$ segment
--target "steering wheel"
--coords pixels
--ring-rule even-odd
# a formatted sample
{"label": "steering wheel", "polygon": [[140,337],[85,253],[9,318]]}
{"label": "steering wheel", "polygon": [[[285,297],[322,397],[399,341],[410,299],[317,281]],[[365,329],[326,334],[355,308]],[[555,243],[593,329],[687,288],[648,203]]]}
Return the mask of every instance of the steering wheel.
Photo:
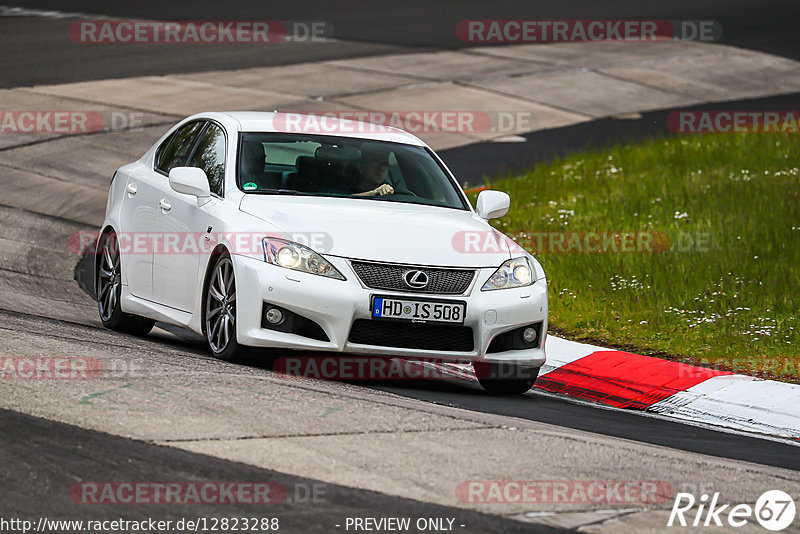
{"label": "steering wheel", "polygon": [[392,195],[397,194],[402,194],[409,195],[414,197],[418,197],[418,195],[411,191],[407,189],[401,189],[395,188],[392,194]]}

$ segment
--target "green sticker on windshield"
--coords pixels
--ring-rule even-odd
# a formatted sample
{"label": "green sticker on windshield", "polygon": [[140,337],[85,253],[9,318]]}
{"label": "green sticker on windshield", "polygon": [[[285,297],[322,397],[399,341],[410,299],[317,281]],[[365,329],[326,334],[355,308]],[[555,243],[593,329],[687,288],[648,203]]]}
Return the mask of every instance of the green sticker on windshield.
{"label": "green sticker on windshield", "polygon": [[258,188],[257,184],[252,182],[248,182],[243,185],[243,189],[246,190],[254,190]]}

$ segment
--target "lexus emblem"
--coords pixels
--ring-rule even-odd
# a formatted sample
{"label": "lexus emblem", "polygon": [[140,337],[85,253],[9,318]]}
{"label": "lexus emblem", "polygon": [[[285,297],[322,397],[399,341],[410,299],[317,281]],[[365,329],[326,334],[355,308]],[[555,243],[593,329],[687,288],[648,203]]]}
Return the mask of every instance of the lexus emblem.
{"label": "lexus emblem", "polygon": [[411,270],[404,273],[403,278],[406,285],[411,288],[416,289],[422,289],[428,286],[429,282],[429,277],[425,272],[418,270]]}

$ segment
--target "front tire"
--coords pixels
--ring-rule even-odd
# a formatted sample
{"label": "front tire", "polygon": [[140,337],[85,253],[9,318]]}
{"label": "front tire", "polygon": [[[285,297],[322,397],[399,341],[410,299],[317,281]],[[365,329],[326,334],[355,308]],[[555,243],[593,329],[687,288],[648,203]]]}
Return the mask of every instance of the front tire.
{"label": "front tire", "polygon": [[211,268],[204,296],[204,330],[207,342],[214,357],[228,361],[237,359],[244,352],[245,347],[239,344],[236,338],[236,291],[235,274],[230,254],[222,253]]}
{"label": "front tire", "polygon": [[496,394],[516,395],[526,393],[534,385],[539,373],[540,367],[526,367],[513,364],[503,363],[473,362],[473,367],[477,378],[482,387],[489,393]]}
{"label": "front tire", "polygon": [[95,283],[99,313],[102,324],[109,329],[139,336],[143,336],[150,332],[155,324],[153,320],[126,313],[121,310],[121,260],[115,232],[102,233],[97,250],[99,257],[97,264]]}

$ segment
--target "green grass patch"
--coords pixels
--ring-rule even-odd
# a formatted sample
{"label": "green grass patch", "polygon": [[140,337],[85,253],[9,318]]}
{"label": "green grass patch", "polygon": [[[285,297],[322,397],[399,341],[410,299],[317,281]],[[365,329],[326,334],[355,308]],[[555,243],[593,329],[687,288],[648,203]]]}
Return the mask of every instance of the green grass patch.
{"label": "green grass patch", "polygon": [[[491,223],[536,255],[548,273],[551,326],[571,338],[599,341],[615,346],[747,374],[786,380],[800,379],[800,137],[793,135],[748,134],[712,134],[700,136],[679,136],[576,154],[535,168],[520,176],[508,176],[493,182],[491,187],[511,194],[510,214]],[[636,251],[614,253],[609,236],[628,233],[640,236],[619,244]]]}

